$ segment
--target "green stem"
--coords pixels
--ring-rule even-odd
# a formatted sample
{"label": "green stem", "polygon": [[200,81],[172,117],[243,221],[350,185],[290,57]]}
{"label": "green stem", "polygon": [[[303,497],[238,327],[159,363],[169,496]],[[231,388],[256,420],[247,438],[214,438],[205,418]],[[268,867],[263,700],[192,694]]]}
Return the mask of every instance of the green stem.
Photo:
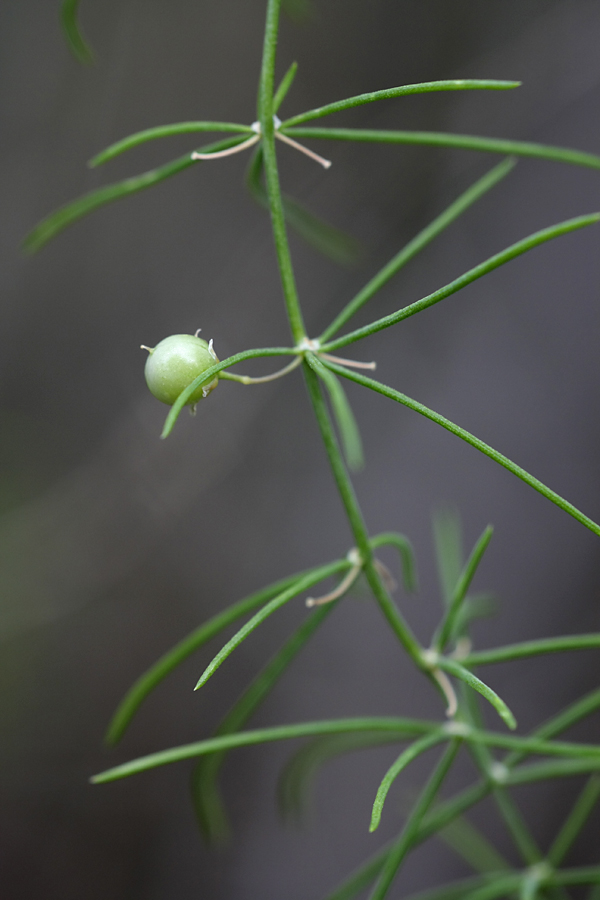
{"label": "green stem", "polygon": [[385,617],[407,652],[422,670],[423,666],[420,645],[390,597],[373,562],[372,550],[369,541],[369,536],[355,492],[345,467],[321,391],[318,379],[308,362],[304,363],[305,378],[309,394],[337,487],[345,509],[363,565],[365,575]]}
{"label": "green stem", "polygon": [[296,344],[300,343],[306,336],[295,280],[287,236],[275,147],[273,115],[274,111],[274,76],[278,26],[281,0],[269,0],[267,10],[262,66],[259,85],[258,102],[258,118],[261,126],[264,167],[274,241],[290,328]]}

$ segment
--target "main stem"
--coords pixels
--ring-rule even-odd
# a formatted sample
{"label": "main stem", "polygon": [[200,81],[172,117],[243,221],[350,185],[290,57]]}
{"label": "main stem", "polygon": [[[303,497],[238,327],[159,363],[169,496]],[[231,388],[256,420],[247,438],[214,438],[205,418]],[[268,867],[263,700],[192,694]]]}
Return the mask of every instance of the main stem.
{"label": "main stem", "polygon": [[267,8],[263,55],[259,86],[257,115],[261,128],[264,165],[267,191],[275,246],[289,322],[293,338],[297,345],[307,336],[305,329],[297,291],[287,236],[276,157],[273,116],[274,78],[278,29],[281,0],[269,0]]}
{"label": "main stem", "polygon": [[[291,332],[297,345],[307,337],[297,292],[285,224],[275,148],[273,109],[275,58],[281,0],[268,0],[263,55],[258,98],[258,116],[261,127],[266,183],[275,245]],[[304,368],[309,393],[337,486],[361,557],[366,578],[387,620],[406,650],[419,667],[424,668],[420,645],[403,619],[391,598],[374,564],[368,533],[357,498],[345,467],[320,389],[317,377],[306,362]]]}
{"label": "main stem", "polygon": [[360,555],[367,580],[380,607],[388,622],[407,652],[419,667],[424,668],[420,645],[393,602],[374,564],[372,551],[369,542],[369,536],[359,504],[343,460],[328,413],[317,376],[306,361],[304,367],[305,378],[309,394],[337,487]]}

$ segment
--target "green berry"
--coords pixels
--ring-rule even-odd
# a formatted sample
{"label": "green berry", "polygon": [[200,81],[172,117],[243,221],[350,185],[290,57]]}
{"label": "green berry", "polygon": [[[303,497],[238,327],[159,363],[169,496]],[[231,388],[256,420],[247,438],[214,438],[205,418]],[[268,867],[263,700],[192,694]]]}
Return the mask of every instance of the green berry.
{"label": "green berry", "polygon": [[[210,344],[196,336],[188,334],[177,334],[165,338],[153,349],[149,349],[149,355],[145,367],[145,378],[150,391],[157,399],[171,406],[184,389],[200,375],[219,361]],[[218,385],[218,376],[214,380],[197,388],[187,401],[187,405],[194,405]]]}

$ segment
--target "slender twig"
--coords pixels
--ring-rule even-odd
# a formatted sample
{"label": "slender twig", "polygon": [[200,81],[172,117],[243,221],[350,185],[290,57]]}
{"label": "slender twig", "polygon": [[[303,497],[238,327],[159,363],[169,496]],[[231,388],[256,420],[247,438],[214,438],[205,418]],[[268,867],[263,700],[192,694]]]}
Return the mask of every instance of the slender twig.
{"label": "slender twig", "polygon": [[299,301],[287,236],[275,148],[274,103],[274,77],[278,27],[281,0],[268,0],[262,62],[258,98],[258,115],[262,136],[262,145],[266,183],[275,246],[289,323],[294,340],[297,344],[306,337],[306,333]]}

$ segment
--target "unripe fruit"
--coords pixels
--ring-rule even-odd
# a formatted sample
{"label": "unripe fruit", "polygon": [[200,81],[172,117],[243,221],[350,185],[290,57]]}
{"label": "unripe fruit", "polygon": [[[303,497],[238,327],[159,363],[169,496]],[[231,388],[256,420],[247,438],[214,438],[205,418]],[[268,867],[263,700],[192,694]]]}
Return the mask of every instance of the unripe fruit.
{"label": "unripe fruit", "polygon": [[[219,361],[210,344],[196,336],[188,334],[177,334],[165,338],[153,349],[149,348],[149,355],[145,367],[145,378],[150,391],[157,399],[171,406],[184,389],[200,375]],[[218,385],[218,376],[214,380],[197,388],[187,401],[187,405],[193,405],[213,390]]]}

